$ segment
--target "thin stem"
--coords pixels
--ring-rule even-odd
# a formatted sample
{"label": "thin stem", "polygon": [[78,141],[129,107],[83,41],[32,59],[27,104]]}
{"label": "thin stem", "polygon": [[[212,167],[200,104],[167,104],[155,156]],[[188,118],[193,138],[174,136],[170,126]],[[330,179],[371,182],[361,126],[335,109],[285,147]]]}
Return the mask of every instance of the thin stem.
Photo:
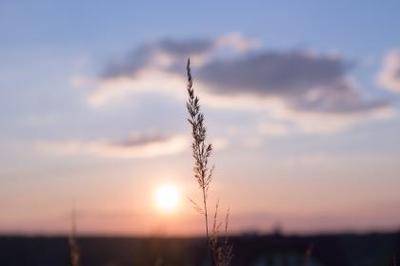
{"label": "thin stem", "polygon": [[209,232],[208,217],[208,215],[207,200],[205,188],[202,189],[203,194],[203,198],[204,212],[205,221],[206,237],[208,242],[210,242]]}

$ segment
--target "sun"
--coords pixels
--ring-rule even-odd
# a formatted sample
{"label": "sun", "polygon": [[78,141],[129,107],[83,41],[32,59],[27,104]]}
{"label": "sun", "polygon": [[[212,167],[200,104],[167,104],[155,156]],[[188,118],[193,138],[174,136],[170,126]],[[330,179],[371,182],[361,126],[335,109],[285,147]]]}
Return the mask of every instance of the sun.
{"label": "sun", "polygon": [[176,185],[170,184],[166,184],[168,185],[163,185],[157,188],[156,192],[155,193],[155,203],[157,208],[161,211],[166,213],[170,213],[175,212],[178,208],[180,198],[180,194],[179,190]]}

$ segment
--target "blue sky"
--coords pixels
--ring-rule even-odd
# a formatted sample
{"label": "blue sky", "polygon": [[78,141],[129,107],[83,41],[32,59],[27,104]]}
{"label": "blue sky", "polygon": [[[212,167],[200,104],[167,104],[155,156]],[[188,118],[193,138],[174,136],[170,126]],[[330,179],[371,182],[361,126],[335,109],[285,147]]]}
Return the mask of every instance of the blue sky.
{"label": "blue sky", "polygon": [[[136,1],[1,1],[0,6],[0,116],[1,170],[0,205],[4,210],[0,232],[58,232],[68,230],[68,213],[74,200],[82,213],[81,228],[87,232],[150,233],[158,231],[157,221],[169,220],[171,233],[194,233],[197,227],[182,228],[186,221],[192,219],[192,210],[183,201],[181,215],[174,217],[160,217],[152,211],[152,191],[159,183],[172,181],[180,185],[185,194],[196,195],[196,189],[190,177],[189,129],[185,122],[185,58],[191,55],[196,88],[203,103],[211,139],[216,145],[215,162],[217,166],[215,192],[226,206],[231,206],[233,230],[267,230],[279,222],[285,230],[298,232],[313,231],[388,229],[398,226],[400,217],[395,211],[400,205],[400,199],[396,190],[400,185],[398,159],[400,155],[399,131],[400,47],[398,1],[300,1],[250,1],[239,3],[228,1],[176,1],[160,2]],[[130,219],[139,219],[142,223],[133,225]],[[45,231],[40,225],[44,222],[50,226]]]}

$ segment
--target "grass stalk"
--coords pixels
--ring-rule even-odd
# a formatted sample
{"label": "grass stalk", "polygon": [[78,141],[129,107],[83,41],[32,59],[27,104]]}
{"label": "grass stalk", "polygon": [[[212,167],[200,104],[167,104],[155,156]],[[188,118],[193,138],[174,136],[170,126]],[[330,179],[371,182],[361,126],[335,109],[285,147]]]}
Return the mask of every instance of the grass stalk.
{"label": "grass stalk", "polygon": [[69,242],[70,256],[70,260],[71,266],[80,266],[80,253],[78,244],[76,236],[76,212],[75,207],[72,211],[71,216],[71,231],[69,237]]}
{"label": "grass stalk", "polygon": [[204,222],[207,244],[208,242],[208,249],[211,255],[213,265],[218,266],[229,266],[232,256],[232,249],[227,240],[229,213],[228,211],[225,222],[225,241],[219,243],[218,234],[220,225],[217,221],[218,207],[218,202],[215,209],[212,232],[210,235],[208,203],[208,194],[212,179],[214,166],[210,167],[209,165],[209,161],[213,148],[211,144],[206,142],[207,130],[204,121],[204,115],[200,110],[199,98],[195,94],[193,87],[193,81],[190,64],[190,59],[188,59],[186,68],[187,76],[187,89],[188,97],[186,105],[189,116],[188,121],[191,126],[192,132],[192,155],[194,159],[194,165],[193,169],[194,177],[200,187],[202,194],[202,207],[198,207],[200,206],[192,200],[195,209],[204,216]]}

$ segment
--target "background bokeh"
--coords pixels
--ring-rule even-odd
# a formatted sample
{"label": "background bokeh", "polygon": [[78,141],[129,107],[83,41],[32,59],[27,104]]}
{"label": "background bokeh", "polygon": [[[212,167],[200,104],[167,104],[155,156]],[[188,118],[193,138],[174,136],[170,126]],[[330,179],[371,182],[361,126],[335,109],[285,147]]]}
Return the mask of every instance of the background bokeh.
{"label": "background bokeh", "polygon": [[[297,233],[384,230],[398,229],[400,221],[399,173],[400,140],[399,94],[400,90],[400,34],[399,1],[195,1],[6,1],[0,1],[0,209],[0,233],[58,234],[70,231],[70,210],[76,207],[79,232],[89,234],[188,235],[202,233],[202,221],[193,210],[186,196],[196,199],[200,196],[191,174],[190,133],[185,111],[185,65],[187,57],[191,56],[195,86],[205,113],[210,139],[215,145],[215,181],[211,200],[220,199],[222,209],[231,208],[231,232],[266,232],[278,227],[285,232]],[[184,199],[176,213],[167,215],[158,212],[154,205],[154,192],[159,185],[170,182],[177,183]]]}

